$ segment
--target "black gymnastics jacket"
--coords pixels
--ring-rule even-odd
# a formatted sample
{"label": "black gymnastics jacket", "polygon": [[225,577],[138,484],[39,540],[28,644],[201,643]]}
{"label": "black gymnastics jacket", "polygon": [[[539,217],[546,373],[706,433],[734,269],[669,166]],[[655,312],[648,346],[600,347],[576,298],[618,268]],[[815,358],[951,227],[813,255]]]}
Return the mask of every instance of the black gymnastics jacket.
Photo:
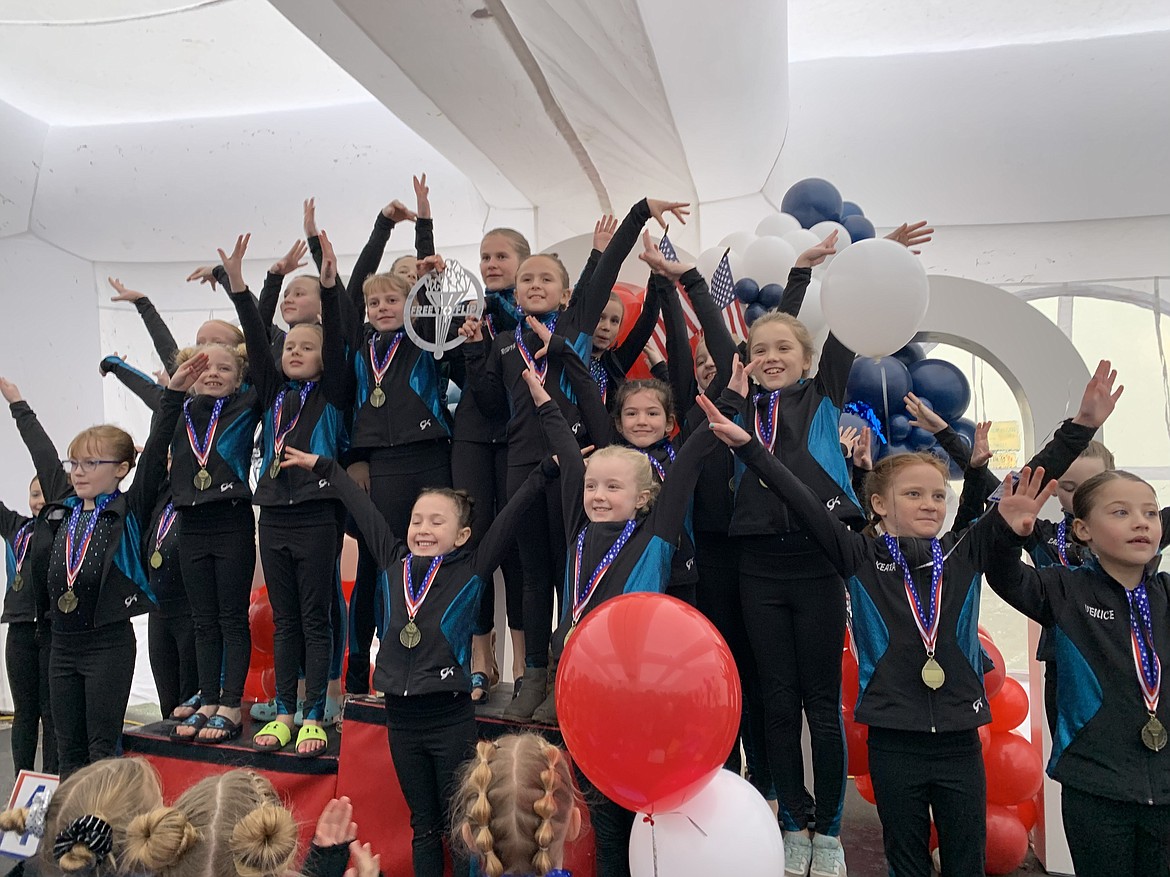
{"label": "black gymnastics jacket", "polygon": [[[1051,566],[1038,570],[1021,562],[1018,554],[1024,543],[996,511],[986,515],[993,542],[986,573],[988,583],[1004,600],[1026,616],[1051,629],[1059,680],[1058,717],[1048,772],[1054,780],[1084,792],[1119,801],[1158,806],[1170,805],[1170,749],[1155,753],[1144,746],[1139,735],[1148,718],[1133,660],[1129,606],[1124,587],[1101,569],[1092,555],[1081,567]],[[1170,656],[1170,578],[1163,572],[1146,576],[1155,649],[1159,656]],[[1162,696],[1157,713],[1163,724],[1170,727],[1170,699],[1165,697],[1165,671]]]}
{"label": "black gymnastics jacket", "polygon": [[[404,564],[410,552],[405,542],[392,532],[381,512],[335,461],[321,456],[312,474],[331,483],[354,519],[378,565],[378,586],[381,596],[381,641],[374,674],[375,688],[389,696],[408,696],[447,692],[470,693],[470,659],[472,631],[483,589],[507,552],[530,505],[541,496],[558,472],[551,459],[536,469],[499,514],[473,551],[461,548],[446,556],[414,621],[422,634],[417,646],[409,650],[400,643],[399,634],[408,621],[404,588]],[[432,557],[412,558],[412,578],[417,583],[424,582]]]}
{"label": "black gymnastics jacket", "polygon": [[[496,335],[493,342],[468,343],[464,347],[468,378],[480,408],[487,416],[508,416],[508,462],[510,466],[534,465],[549,454],[522,376],[527,366],[517,344],[517,332]],[[583,289],[567,309],[558,314],[554,334],[563,337],[584,363],[591,354],[593,333],[617,278],[622,263],[634,246],[644,225],[652,216],[644,198],[634,206],[618,228]],[[549,361],[545,385],[551,397],[558,402],[581,447],[596,442],[597,436],[590,436],[578,410],[576,397],[563,372],[562,363]],[[517,326],[525,345],[532,354],[542,346],[536,334],[522,325]]]}
{"label": "black gymnastics jacket", "polygon": [[[32,519],[1,506],[0,533],[5,538],[7,582],[1,623],[35,622],[44,618],[38,612],[37,593],[47,587],[44,577],[53,540],[53,532],[40,518]],[[56,448],[27,402],[21,401],[9,406],[22,440],[29,451],[43,495],[47,500],[61,500],[72,495],[71,483],[61,464]],[[14,544],[19,531],[30,522],[32,529],[24,561],[20,568],[21,587],[16,589],[14,578],[17,571]]]}
{"label": "black gymnastics jacket", "polygon": [[[920,675],[927,656],[909,604],[902,571],[891,556],[884,539],[865,536],[850,529],[808,486],[755,439],[735,450],[736,456],[785,501],[786,507],[846,581],[852,612],[852,635],[858,654],[860,689],[854,715],[859,722],[876,727],[918,732],[951,732],[975,729],[992,721],[985,698],[982,655],[978,632],[981,574],[993,552],[986,518],[960,536],[950,532],[939,537],[945,560],[942,582],[941,615],[935,658],[945,671],[945,683],[936,691],[925,686]],[[912,572],[916,590],[924,602],[929,601],[931,569],[931,540],[903,536],[897,541]]]}
{"label": "black gymnastics jacket", "polygon": [[[94,616],[95,627],[116,623],[149,611],[155,604],[143,558],[146,533],[154,506],[166,477],[166,449],[180,413],[184,394],[167,389],[164,393],[161,406],[139,460],[131,486],[106,506],[102,514],[115,516],[116,521],[109,540]],[[65,526],[72,511],[82,501],[74,495],[65,499],[48,502],[38,517],[45,522],[49,531],[49,548],[39,557],[34,582],[38,587],[37,599],[38,611],[56,614],[56,595],[47,592],[48,568],[52,544],[60,527]]]}

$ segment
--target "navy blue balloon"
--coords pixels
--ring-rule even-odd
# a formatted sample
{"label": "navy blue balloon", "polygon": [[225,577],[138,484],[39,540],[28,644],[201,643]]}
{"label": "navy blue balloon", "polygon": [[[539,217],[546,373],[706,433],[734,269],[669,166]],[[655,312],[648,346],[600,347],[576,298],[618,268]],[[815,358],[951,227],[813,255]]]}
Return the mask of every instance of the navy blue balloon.
{"label": "navy blue balloon", "polygon": [[906,442],[908,446],[917,451],[926,450],[933,446],[936,442],[934,434],[928,431],[918,427],[913,427]]}
{"label": "navy blue balloon", "polygon": [[925,358],[925,352],[921,344],[914,343],[910,343],[891,355],[900,360],[909,368],[912,364]]}
{"label": "navy blue balloon", "polygon": [[891,415],[888,427],[888,437],[889,441],[898,443],[905,442],[909,437],[911,430],[910,422],[908,417],[902,414]]}
{"label": "navy blue balloon", "polygon": [[744,314],[746,323],[750,326],[755,322],[755,320],[767,312],[767,308],[757,302],[752,304],[747,307]]}
{"label": "navy blue balloon", "polygon": [[808,178],[795,183],[787,192],[782,201],[781,210],[795,217],[804,229],[808,229],[820,222],[830,220],[839,222],[843,206],[843,201],[839,192],[832,184],[825,180],[817,178]]}
{"label": "navy blue balloon", "polygon": [[963,439],[969,450],[973,447],[976,429],[976,425],[974,421],[966,418],[959,418],[950,422],[951,427],[958,433],[961,439]]}
{"label": "navy blue balloon", "polygon": [[849,233],[852,242],[857,242],[863,240],[873,239],[876,233],[873,225],[866,217],[859,215],[847,216],[842,220],[842,224]]}
{"label": "navy blue balloon", "polygon": [[940,445],[937,444],[928,449],[928,452],[935,456],[947,464],[949,477],[952,479],[958,479],[962,478],[964,474],[961,468],[947,453]]}
{"label": "navy blue balloon", "polygon": [[930,398],[923,396],[918,396],[919,403],[932,411],[936,411],[934,403]]}
{"label": "navy blue balloon", "polygon": [[759,288],[758,303],[769,309],[778,307],[784,292],[784,288],[781,284],[771,283]]}
{"label": "navy blue balloon", "polygon": [[970,386],[964,374],[959,368],[948,362],[934,359],[924,359],[909,366],[909,371],[913,379],[914,391],[917,395],[929,397],[934,403],[933,410],[948,423],[960,417],[966,410],[971,400]]}
{"label": "navy blue balloon", "polygon": [[[847,383],[846,401],[859,401],[868,404],[883,422],[887,415],[904,411],[903,397],[912,389],[912,382],[906,366],[893,357],[884,357],[879,360],[860,356],[854,361]],[[882,375],[884,371],[886,380],[886,390],[883,396]]]}
{"label": "navy blue balloon", "polygon": [[842,224],[844,224],[844,219],[851,216],[864,216],[863,210],[854,202],[846,200],[843,203],[841,214],[842,220]]}
{"label": "navy blue balloon", "polygon": [[[870,427],[868,421],[858,415],[848,412],[843,412],[839,418],[839,427],[844,428],[853,427],[860,431]],[[874,444],[880,443],[875,440]]]}
{"label": "navy blue balloon", "polygon": [[901,454],[912,453],[915,449],[904,443],[891,443],[887,446],[888,450],[882,456],[893,456]]}
{"label": "navy blue balloon", "polygon": [[760,288],[756,281],[750,278],[743,278],[735,282],[733,289],[734,294],[739,301],[748,305],[755,303],[759,298]]}

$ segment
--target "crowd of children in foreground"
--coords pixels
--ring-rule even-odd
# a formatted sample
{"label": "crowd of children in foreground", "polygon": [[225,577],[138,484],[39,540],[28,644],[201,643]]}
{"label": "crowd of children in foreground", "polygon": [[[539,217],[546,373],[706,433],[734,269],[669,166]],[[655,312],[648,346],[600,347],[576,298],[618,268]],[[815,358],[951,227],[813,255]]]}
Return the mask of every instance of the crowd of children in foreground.
{"label": "crowd of children in foreground", "polygon": [[[631,814],[601,797],[556,749],[527,737],[513,749],[476,742],[475,709],[495,683],[492,576],[501,569],[517,686],[505,718],[554,725],[556,666],[577,625],[604,600],[632,590],[670,594],[697,605],[727,638],[740,671],[747,706],[741,736],[754,783],[777,798],[789,875],[844,877],[847,865],[839,838],[847,772],[841,713],[840,646],[850,623],[861,669],[856,719],[869,726],[868,750],[888,862],[898,877],[929,874],[932,818],[946,875],[983,874],[985,782],[977,730],[989,722],[977,629],[981,577],[1011,605],[1046,626],[1054,745],[1049,771],[1064,786],[1063,817],[1078,874],[1170,874],[1170,777],[1159,656],[1168,650],[1167,578],[1155,571],[1166,529],[1152,487],[1114,467],[1094,436],[1121,396],[1108,362],[1098,367],[1076,412],[1018,476],[996,485],[983,423],[971,448],[916,397],[905,405],[966,473],[958,516],[944,535],[947,467],[931,454],[890,455],[874,465],[871,434],[844,445],[837,428],[853,354],[830,334],[818,350],[799,316],[813,268],[834,253],[834,234],[798,256],[778,308],[756,319],[742,344],[731,336],[705,280],[692,266],[666,259],[642,227],[687,216],[687,204],[649,199],[595,226],[594,248],[575,286],[556,255],[534,253],[513,229],[491,230],[480,245],[486,308],[453,329],[465,342],[438,360],[404,332],[406,298],[417,277],[439,270],[425,178],[415,180],[417,209],[387,204],[346,283],[310,200],[305,203],[305,238],[271,267],[256,298],[243,275],[248,236],[187,278],[225,289],[240,325],[211,320],[181,349],[145,295],[110,282],[141,314],[166,370],[158,382],[113,356],[101,362],[155,412],[140,455],[126,432],[109,425],[84,430],[68,446],[67,472],[16,386],[0,382],[37,473],[30,489],[31,517],[0,509],[8,551],[8,668],[17,704],[13,751],[19,768],[32,766],[40,719],[48,767],[79,779],[116,751],[136,650],[130,617],[150,610],[150,660],[175,740],[210,746],[238,738],[251,646],[248,616],[256,537],[273,613],[276,693],[252,745],[313,758],[324,751],[341,692],[367,693],[371,638],[380,637],[373,688],[384,696],[393,763],[412,815],[414,873],[441,875],[451,791],[469,753],[476,756],[456,801],[461,836],[489,874],[548,874],[572,826],[574,778],[588,801],[602,876],[626,874]],[[112,834],[135,873],[178,868],[141,838],[173,824],[172,850],[191,851],[210,830],[181,820],[182,802]],[[642,314],[619,346],[623,301],[612,292],[622,262],[639,243],[650,274]],[[520,782],[520,755],[543,786],[517,816],[497,825],[496,776]],[[338,558],[345,531],[359,537],[358,577],[348,608],[341,596]],[[654,380],[627,379],[662,314],[668,357],[651,357]],[[415,253],[376,273],[394,225],[414,222]],[[814,790],[806,791],[800,739],[803,718],[812,732]],[[1056,491],[1066,514],[1057,525],[1039,520],[1040,506]],[[930,240],[922,222],[889,236],[908,247]],[[704,333],[693,349],[682,307],[683,289]],[[288,279],[311,251],[320,273]],[[237,874],[261,875],[267,865],[236,858]],[[450,380],[463,391],[452,415],[446,400]],[[255,817],[276,838],[279,820]]]}

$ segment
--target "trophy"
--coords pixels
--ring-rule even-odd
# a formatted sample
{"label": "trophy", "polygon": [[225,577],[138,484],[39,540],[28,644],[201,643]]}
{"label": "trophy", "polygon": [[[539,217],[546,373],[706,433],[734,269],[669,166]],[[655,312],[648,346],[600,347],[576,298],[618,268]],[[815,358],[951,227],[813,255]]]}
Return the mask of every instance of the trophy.
{"label": "trophy", "polygon": [[[480,315],[484,308],[484,294],[479,278],[455,260],[445,262],[445,269],[440,272],[431,272],[418,279],[408,295],[405,304],[404,329],[412,341],[421,349],[432,353],[436,360],[442,359],[445,353],[456,348],[466,340],[464,336],[457,334],[448,338],[454,318]],[[415,324],[416,320],[433,320],[433,340],[422,337]]]}

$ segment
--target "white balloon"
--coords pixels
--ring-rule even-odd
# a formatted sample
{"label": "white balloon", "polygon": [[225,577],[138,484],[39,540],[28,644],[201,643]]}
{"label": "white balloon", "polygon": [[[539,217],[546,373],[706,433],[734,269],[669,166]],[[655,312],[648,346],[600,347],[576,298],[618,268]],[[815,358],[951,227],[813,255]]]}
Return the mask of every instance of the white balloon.
{"label": "white balloon", "polygon": [[911,341],[925,315],[929,299],[929,285],[925,270],[917,257],[904,247],[887,239],[872,239],[858,242],[839,254],[822,278],[821,303],[826,322],[835,336],[845,345],[860,355],[874,357],[890,355]]}
{"label": "white balloon", "polygon": [[710,877],[714,874],[733,874],[737,877],[776,877],[784,872],[783,839],[776,819],[766,801],[752,785],[730,771],[721,769],[701,791],[676,811],[654,815],[653,827],[639,814],[634,822],[629,849],[632,877],[654,877],[659,874],[674,877]]}
{"label": "white balloon", "polygon": [[756,227],[756,236],[767,236],[782,237],[791,232],[801,230],[801,223],[793,216],[786,213],[777,213],[764,218]]}
{"label": "white balloon", "polygon": [[824,239],[833,231],[838,231],[838,236],[836,243],[836,249],[838,253],[851,244],[852,240],[850,234],[842,224],[832,221],[823,221],[812,226],[809,231],[816,236],[818,242]]}
{"label": "white balloon", "polygon": [[794,249],[798,255],[820,242],[821,238],[819,238],[809,230],[803,229],[798,229],[782,236],[782,239],[789,243]]}
{"label": "white balloon", "polygon": [[742,256],[733,250],[728,253],[729,266],[732,274],[733,282],[748,276],[744,271]]}
{"label": "white balloon", "polygon": [[811,335],[816,336],[826,327],[821,301],[821,281],[812,278],[806,291],[801,308],[798,314],[799,319],[806,327]]}
{"label": "white balloon", "polygon": [[753,242],[757,237],[754,233],[746,231],[737,231],[727,236],[719,242],[719,247],[725,248],[729,248],[736,253],[742,255],[749,244]]}
{"label": "white balloon", "polygon": [[758,238],[752,242],[742,254],[744,276],[752,278],[761,286],[769,283],[786,284],[789,272],[797,259],[797,254],[791,245],[780,238],[767,236]]}
{"label": "white balloon", "polygon": [[709,280],[712,276],[718,265],[726,248],[724,244],[717,247],[712,247],[705,250],[700,254],[696,262],[696,267],[699,273],[705,278]]}

